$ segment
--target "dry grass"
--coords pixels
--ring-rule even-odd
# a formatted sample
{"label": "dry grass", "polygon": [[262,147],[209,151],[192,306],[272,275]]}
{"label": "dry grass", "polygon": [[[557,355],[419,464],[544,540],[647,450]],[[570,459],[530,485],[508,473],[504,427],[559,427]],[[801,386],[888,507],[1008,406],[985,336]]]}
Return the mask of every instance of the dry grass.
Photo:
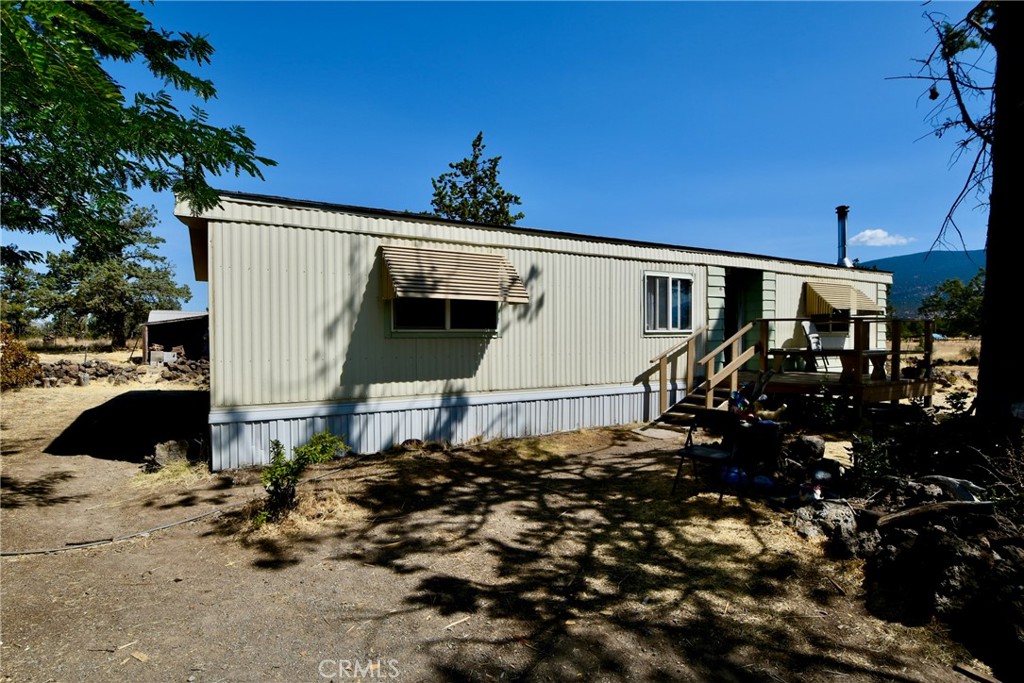
{"label": "dry grass", "polygon": [[327,484],[299,494],[296,505],[278,525],[279,531],[286,534],[318,532],[325,525],[338,525],[349,526],[363,522],[368,518],[363,508],[350,502],[346,494],[341,491],[339,486]]}
{"label": "dry grass", "polygon": [[580,455],[593,453],[632,441],[640,441],[644,438],[631,431],[631,426],[625,426],[620,428],[579,430],[543,436],[501,440],[487,445],[491,450],[502,451],[516,456],[525,460],[542,462],[563,459],[571,455]]}
{"label": "dry grass", "polygon": [[132,485],[139,489],[150,492],[164,491],[170,489],[186,489],[195,487],[211,479],[211,474],[206,463],[193,464],[185,460],[178,460],[169,463],[156,471],[139,473],[132,480]]}
{"label": "dry grass", "polygon": [[977,356],[980,350],[981,339],[977,338],[952,338],[950,339],[934,340],[933,345],[933,358],[937,360],[940,359],[948,361],[955,360],[966,360]]}
{"label": "dry grass", "polygon": [[266,508],[266,497],[262,496],[249,500],[236,512],[225,515],[225,524],[233,530],[233,535],[245,545],[271,540],[313,536],[340,527],[355,527],[363,524],[370,518],[365,509],[351,502],[345,490],[350,487],[348,482],[327,480],[313,484],[301,484],[296,495],[296,505],[275,522],[265,522],[259,519]]}

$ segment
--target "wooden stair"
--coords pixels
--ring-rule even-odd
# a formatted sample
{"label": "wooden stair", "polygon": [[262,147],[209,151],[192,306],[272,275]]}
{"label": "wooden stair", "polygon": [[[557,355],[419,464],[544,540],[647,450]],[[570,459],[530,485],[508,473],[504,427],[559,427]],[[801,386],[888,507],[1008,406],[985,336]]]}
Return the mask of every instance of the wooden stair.
{"label": "wooden stair", "polygon": [[[696,416],[703,412],[707,411],[706,404],[706,390],[703,384],[686,396],[683,400],[670,407],[670,409],[653,422],[651,426],[682,432],[689,428]],[[714,410],[722,409],[726,406],[732,392],[726,387],[717,387],[714,391]]]}

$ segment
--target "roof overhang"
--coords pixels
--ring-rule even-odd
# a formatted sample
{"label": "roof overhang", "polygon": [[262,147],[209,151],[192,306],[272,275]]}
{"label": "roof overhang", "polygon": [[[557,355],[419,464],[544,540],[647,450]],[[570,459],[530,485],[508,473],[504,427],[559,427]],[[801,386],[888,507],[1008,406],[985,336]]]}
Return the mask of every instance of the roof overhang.
{"label": "roof overhang", "polygon": [[850,314],[875,313],[884,313],[884,306],[877,304],[861,291],[852,285],[843,283],[807,282],[805,308],[807,315],[834,315],[841,310]]}
{"label": "roof overhang", "polygon": [[384,264],[384,300],[402,297],[417,298],[485,300],[517,304],[529,304],[529,294],[512,264],[502,254],[448,250],[427,249],[396,245],[385,245],[380,248]]}
{"label": "roof overhang", "polygon": [[185,202],[179,200],[175,210],[175,214],[188,228],[195,280],[203,282],[208,281],[208,219],[192,215],[189,205]]}
{"label": "roof overhang", "polygon": [[170,310],[151,310],[148,315],[145,325],[155,325],[169,323],[175,323],[190,320],[197,320],[209,317],[209,313],[205,312]]}

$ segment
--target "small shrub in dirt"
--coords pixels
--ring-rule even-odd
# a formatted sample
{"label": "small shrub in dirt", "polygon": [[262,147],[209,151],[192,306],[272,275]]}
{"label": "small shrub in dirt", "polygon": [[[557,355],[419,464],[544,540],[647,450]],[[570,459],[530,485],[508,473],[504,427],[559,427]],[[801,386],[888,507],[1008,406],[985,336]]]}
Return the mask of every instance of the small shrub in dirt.
{"label": "small shrub in dirt", "polygon": [[980,354],[980,345],[975,344],[973,345],[968,345],[963,348],[960,353],[964,361],[972,361],[976,364]]}
{"label": "small shrub in dirt", "polygon": [[350,447],[345,444],[343,439],[327,432],[321,432],[313,436],[308,443],[294,449],[293,456],[296,460],[300,460],[308,464],[324,463],[341,456],[349,451]]}
{"label": "small shrub in dirt", "polygon": [[786,413],[785,418],[791,422],[800,426],[826,431],[836,429],[848,423],[852,417],[852,413],[845,397],[832,394],[826,387],[821,387],[819,394],[798,397],[793,400]]}
{"label": "small shrub in dirt", "polygon": [[947,395],[946,400],[949,407],[952,412],[957,415],[965,414],[969,406],[969,401],[971,396],[969,392],[961,390],[951,392]]}
{"label": "small shrub in dirt", "polygon": [[40,376],[40,366],[37,355],[29,350],[25,344],[13,336],[7,324],[0,324],[0,389],[6,390],[26,386],[30,384]]}
{"label": "small shrub in dirt", "polygon": [[855,486],[861,493],[866,493],[871,489],[879,486],[882,480],[897,474],[898,470],[894,461],[893,450],[899,447],[894,438],[874,438],[869,435],[854,435],[851,448]]}
{"label": "small shrub in dirt", "polygon": [[274,440],[270,443],[271,461],[261,474],[261,481],[268,495],[265,507],[254,515],[253,523],[257,526],[280,519],[281,515],[294,507],[296,500],[296,487],[303,472],[308,465],[327,462],[345,453],[350,449],[341,438],[323,431],[313,436],[308,443],[293,449],[292,458],[288,458],[280,441]]}

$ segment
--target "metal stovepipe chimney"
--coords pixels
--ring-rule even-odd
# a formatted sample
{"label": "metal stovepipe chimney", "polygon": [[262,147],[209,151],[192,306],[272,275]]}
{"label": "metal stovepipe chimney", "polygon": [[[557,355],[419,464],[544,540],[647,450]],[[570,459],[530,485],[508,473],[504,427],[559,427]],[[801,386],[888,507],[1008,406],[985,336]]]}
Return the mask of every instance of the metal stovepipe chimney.
{"label": "metal stovepipe chimney", "polygon": [[838,254],[837,265],[844,266],[849,266],[850,262],[847,256],[847,219],[850,207],[846,205],[840,205],[835,208],[838,219]]}

